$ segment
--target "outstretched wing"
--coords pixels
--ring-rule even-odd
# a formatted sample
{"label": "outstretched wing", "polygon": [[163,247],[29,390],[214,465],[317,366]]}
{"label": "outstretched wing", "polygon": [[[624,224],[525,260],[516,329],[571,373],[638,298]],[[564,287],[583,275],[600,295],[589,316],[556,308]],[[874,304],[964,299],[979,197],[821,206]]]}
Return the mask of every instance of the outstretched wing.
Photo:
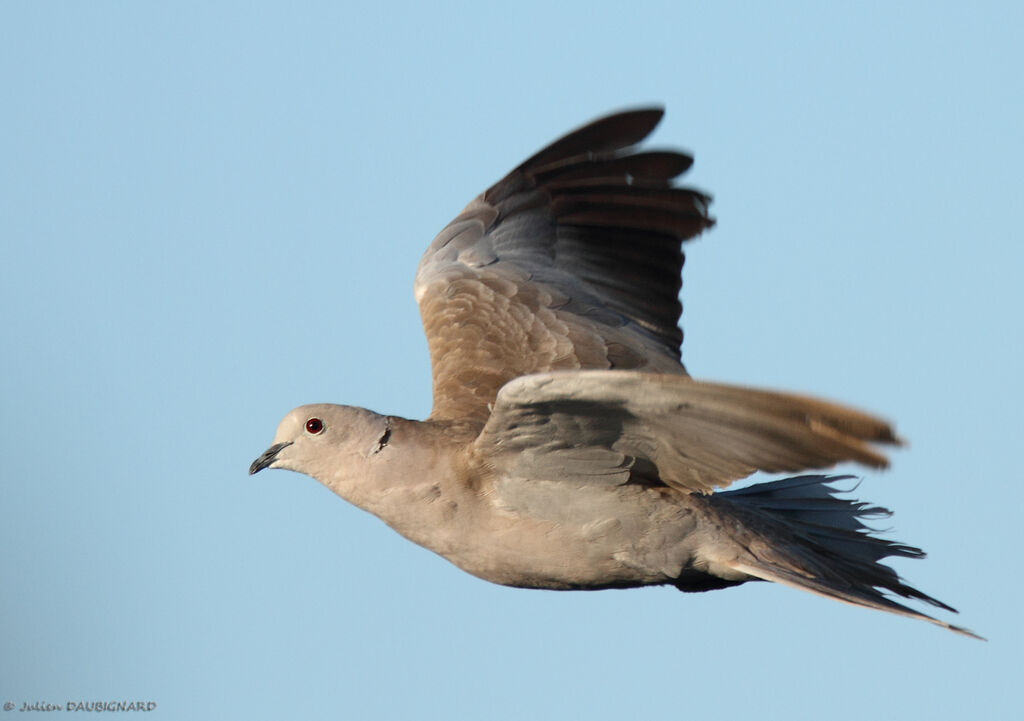
{"label": "outstretched wing", "polygon": [[679,152],[635,152],[631,148],[651,132],[663,115],[659,108],[619,113],[596,121],[568,135],[534,155],[476,199],[435,238],[422,257],[414,284],[432,360],[434,405],[430,418],[486,421],[499,388],[512,379],[525,374],[562,369],[642,369],[655,372],[685,374],[680,359],[679,298],[683,260],[681,243],[714,224],[707,212],[709,197],[693,189],[673,187],[672,180],[691,166],[692,158]]}
{"label": "outstretched wing", "polygon": [[899,443],[888,423],[856,410],[814,398],[734,386],[695,381],[686,376],[617,371],[543,372],[513,380],[500,390],[490,418],[475,443],[475,451],[503,476],[525,480],[564,480],[569,482],[621,484],[631,480],[667,485],[685,491],[710,492],[757,471],[784,472],[829,467],[845,460],[884,468],[888,461],[868,443]]}

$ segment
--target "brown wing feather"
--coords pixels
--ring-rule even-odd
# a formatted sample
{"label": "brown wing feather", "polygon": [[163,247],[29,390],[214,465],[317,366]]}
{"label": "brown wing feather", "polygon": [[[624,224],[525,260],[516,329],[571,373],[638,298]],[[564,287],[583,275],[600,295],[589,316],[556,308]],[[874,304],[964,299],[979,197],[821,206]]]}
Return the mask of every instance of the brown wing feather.
{"label": "brown wing feather", "polygon": [[680,362],[679,294],[683,261],[682,243],[713,224],[707,213],[709,198],[698,191],[671,186],[672,180],[691,166],[691,157],[674,151],[631,152],[630,148],[649,134],[663,115],[660,109],[648,109],[617,114],[596,121],[568,135],[531,157],[475,200],[435,238],[420,262],[415,287],[432,360],[434,393],[433,419],[485,420],[499,388],[514,377],[547,370],[637,368],[665,373],[686,373]]}

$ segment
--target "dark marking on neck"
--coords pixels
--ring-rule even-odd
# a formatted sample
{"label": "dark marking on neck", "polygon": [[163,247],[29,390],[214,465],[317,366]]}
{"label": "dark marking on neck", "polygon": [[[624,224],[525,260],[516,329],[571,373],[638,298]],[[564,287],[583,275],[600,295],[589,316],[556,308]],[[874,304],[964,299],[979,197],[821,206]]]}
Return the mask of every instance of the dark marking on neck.
{"label": "dark marking on neck", "polygon": [[391,437],[391,417],[386,417],[386,426],[384,432],[378,441],[377,447],[374,451],[375,454],[378,453],[386,447]]}

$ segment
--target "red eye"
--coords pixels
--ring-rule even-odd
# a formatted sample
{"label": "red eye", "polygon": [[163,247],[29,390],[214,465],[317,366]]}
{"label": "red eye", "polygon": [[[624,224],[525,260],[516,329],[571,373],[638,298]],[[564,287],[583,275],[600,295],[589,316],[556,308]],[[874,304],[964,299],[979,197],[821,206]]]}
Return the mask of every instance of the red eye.
{"label": "red eye", "polygon": [[324,430],[324,425],[320,418],[313,418],[307,419],[305,426],[307,432],[314,435],[319,434]]}

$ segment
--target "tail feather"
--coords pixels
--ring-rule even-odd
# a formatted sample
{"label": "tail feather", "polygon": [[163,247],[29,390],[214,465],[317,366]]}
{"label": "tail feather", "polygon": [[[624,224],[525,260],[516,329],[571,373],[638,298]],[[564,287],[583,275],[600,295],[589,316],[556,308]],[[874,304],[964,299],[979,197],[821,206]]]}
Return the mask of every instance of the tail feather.
{"label": "tail feather", "polygon": [[930,622],[955,632],[981,639],[977,634],[915,610],[890,598],[886,592],[908,599],[920,601],[956,614],[954,608],[906,584],[892,568],[879,562],[886,557],[924,558],[922,549],[871,535],[873,529],[864,523],[865,519],[887,517],[892,514],[883,508],[835,496],[840,491],[828,484],[851,478],[847,476],[806,475],[715,494],[707,498],[710,508],[732,524],[723,524],[742,549],[741,553],[724,554],[712,562],[752,577],[775,582],[855,605],[881,610]]}

